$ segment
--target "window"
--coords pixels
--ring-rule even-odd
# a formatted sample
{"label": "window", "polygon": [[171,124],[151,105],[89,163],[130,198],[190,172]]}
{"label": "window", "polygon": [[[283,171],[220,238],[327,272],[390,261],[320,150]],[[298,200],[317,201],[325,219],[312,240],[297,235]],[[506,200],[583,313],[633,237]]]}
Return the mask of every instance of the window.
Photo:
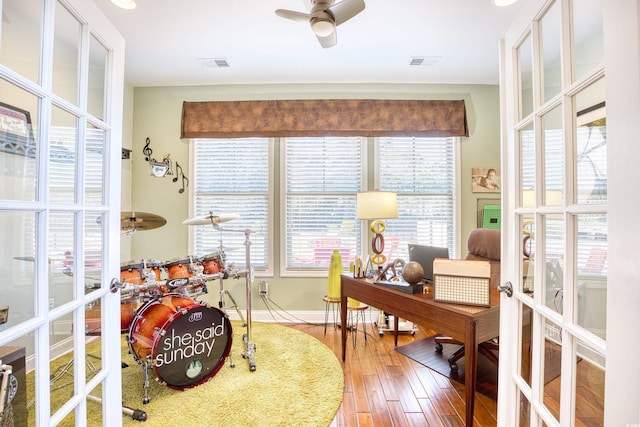
{"label": "window", "polygon": [[407,244],[412,243],[449,248],[450,256],[456,255],[456,173],[458,168],[455,142],[458,138],[436,138],[386,137],[377,139],[376,150],[376,160],[378,167],[378,189],[397,192],[398,196],[398,210],[399,218],[386,221],[385,242],[385,254],[390,261],[398,257],[408,259]]}
{"label": "window", "polygon": [[269,255],[273,246],[271,236],[271,192],[273,155],[271,145],[268,138],[249,138],[247,139],[196,139],[193,148],[194,157],[193,208],[193,215],[220,214],[238,214],[241,218],[220,224],[220,231],[216,230],[210,225],[201,225],[193,227],[193,247],[198,257],[218,252],[222,244],[228,268],[232,262],[239,269],[246,267],[245,240],[244,230],[250,230],[251,264],[254,270],[265,271],[270,269]]}
{"label": "window", "polygon": [[360,227],[356,219],[356,193],[363,188],[364,152],[365,146],[363,138],[355,137],[322,138],[282,138],[283,163],[285,190],[283,197],[283,215],[284,219],[281,223],[281,237],[284,248],[284,265],[281,271],[306,270],[319,270],[326,274],[330,257],[334,249],[338,249],[342,256],[344,266],[360,252]]}
{"label": "window", "polygon": [[[365,256],[369,251],[366,221],[356,220],[356,193],[373,188],[374,177],[379,189],[398,192],[399,219],[388,220],[385,235],[385,254],[390,260],[407,257],[407,243],[414,243],[448,247],[452,256],[456,253],[456,187],[458,166],[456,138],[391,138],[369,139],[358,137],[293,137],[270,140],[261,138],[243,139],[197,139],[192,147],[194,159],[193,215],[237,213],[241,218],[220,224],[223,231],[219,232],[209,225],[193,226],[192,250],[197,257],[216,252],[222,243],[228,264],[233,263],[239,268],[245,265],[244,234],[225,230],[251,230],[251,264],[260,273],[272,274],[274,268],[272,253],[279,253],[279,276],[326,276],[332,251],[338,248],[345,268],[357,255]],[[271,219],[275,215],[279,220],[279,239],[272,239]],[[280,170],[278,182],[273,184],[275,171]],[[368,170],[367,165],[375,165],[375,173]]]}

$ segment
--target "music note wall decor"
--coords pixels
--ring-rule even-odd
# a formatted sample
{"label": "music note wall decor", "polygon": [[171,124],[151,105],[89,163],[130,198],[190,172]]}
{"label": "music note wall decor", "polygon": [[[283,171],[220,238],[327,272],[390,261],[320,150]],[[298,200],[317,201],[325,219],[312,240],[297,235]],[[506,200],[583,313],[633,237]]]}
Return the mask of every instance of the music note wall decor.
{"label": "music note wall decor", "polygon": [[[142,151],[145,157],[145,161],[149,162],[151,169],[151,175],[157,178],[163,178],[168,175],[174,175],[172,168],[172,163],[170,157],[170,153],[166,154],[161,161],[159,161],[152,157],[153,151],[150,146],[151,142],[150,138],[147,137]],[[178,191],[180,193],[184,193],[185,189],[185,186],[188,186],[189,182],[188,178],[184,174],[182,167],[175,161],[176,169],[175,175],[171,182],[177,183],[181,178],[182,186]]]}

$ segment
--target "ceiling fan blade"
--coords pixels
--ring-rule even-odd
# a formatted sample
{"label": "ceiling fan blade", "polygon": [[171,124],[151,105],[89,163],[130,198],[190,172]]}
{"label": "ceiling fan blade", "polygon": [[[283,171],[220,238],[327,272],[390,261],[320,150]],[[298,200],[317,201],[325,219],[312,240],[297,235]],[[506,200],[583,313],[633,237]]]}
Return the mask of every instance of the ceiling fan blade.
{"label": "ceiling fan blade", "polygon": [[344,0],[333,5],[327,9],[335,18],[335,26],[340,25],[364,10],[365,6],[364,0]]}
{"label": "ceiling fan blade", "polygon": [[315,35],[323,48],[329,48],[335,46],[337,43],[337,33],[334,26],[334,30],[330,35],[323,37]]}
{"label": "ceiling fan blade", "polygon": [[274,12],[280,17],[291,20],[304,23],[309,23],[311,16],[311,14],[294,11],[282,9],[278,9]]}

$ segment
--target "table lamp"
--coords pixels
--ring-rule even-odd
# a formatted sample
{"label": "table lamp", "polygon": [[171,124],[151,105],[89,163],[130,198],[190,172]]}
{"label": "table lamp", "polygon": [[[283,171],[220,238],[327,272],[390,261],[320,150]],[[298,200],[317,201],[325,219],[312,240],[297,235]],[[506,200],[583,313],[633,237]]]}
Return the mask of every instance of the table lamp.
{"label": "table lamp", "polygon": [[366,220],[373,220],[370,226],[371,231],[375,234],[372,240],[371,247],[374,254],[371,259],[371,263],[380,267],[386,262],[386,258],[383,254],[384,248],[384,240],[383,233],[386,226],[383,219],[391,219],[398,218],[398,212],[397,195],[395,192],[375,190],[377,191],[363,192],[357,193],[357,219]]}

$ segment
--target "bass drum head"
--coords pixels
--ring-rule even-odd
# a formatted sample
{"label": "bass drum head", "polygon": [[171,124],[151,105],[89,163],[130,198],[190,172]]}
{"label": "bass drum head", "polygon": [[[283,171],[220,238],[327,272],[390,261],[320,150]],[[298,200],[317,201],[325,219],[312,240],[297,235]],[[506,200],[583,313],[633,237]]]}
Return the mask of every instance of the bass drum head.
{"label": "bass drum head", "polygon": [[218,308],[203,306],[189,307],[185,313],[180,312],[163,326],[164,334],[157,337],[153,347],[154,370],[158,378],[171,388],[182,389],[196,386],[206,381],[216,374],[223,365],[230,351],[232,342],[232,329],[230,321]]}

